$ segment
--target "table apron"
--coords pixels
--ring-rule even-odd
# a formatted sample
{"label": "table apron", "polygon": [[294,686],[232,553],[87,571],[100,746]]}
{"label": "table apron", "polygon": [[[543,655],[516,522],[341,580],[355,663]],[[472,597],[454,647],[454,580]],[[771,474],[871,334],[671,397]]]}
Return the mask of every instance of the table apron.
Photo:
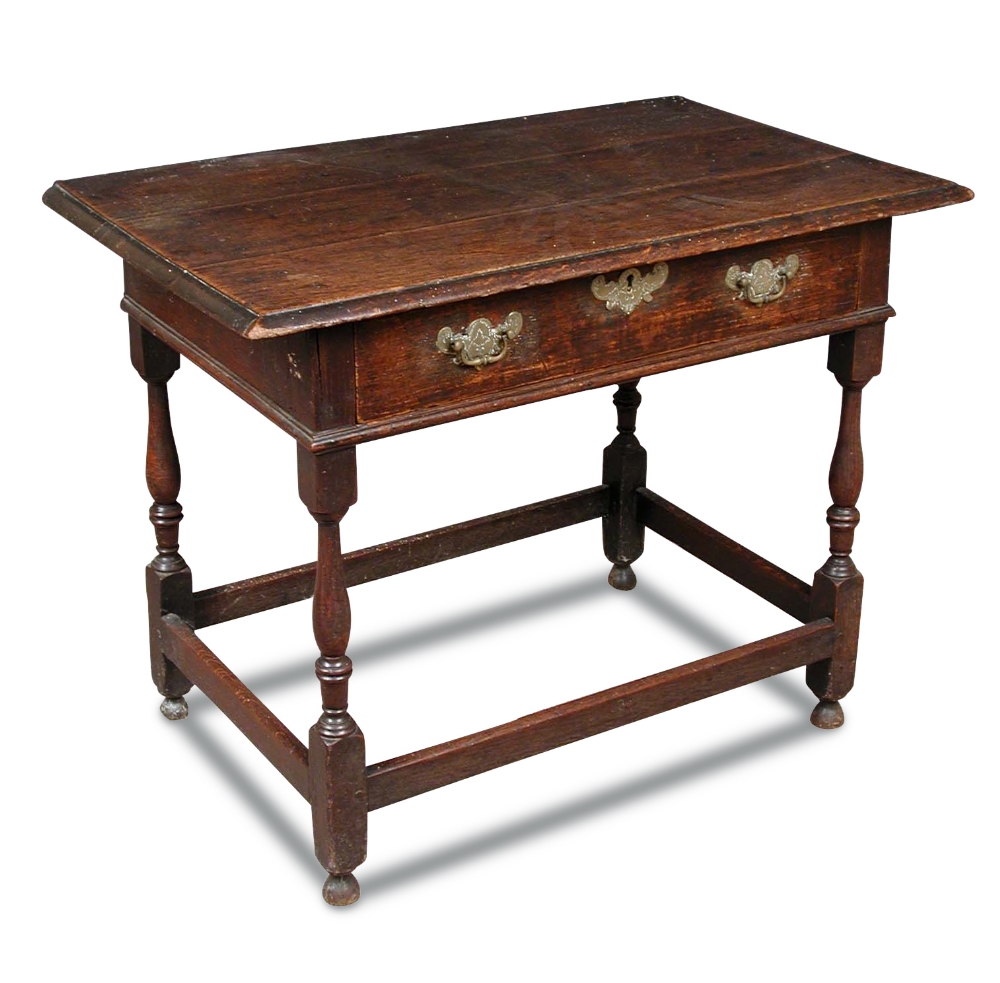
{"label": "table apron", "polygon": [[[629,313],[609,309],[592,291],[592,279],[584,278],[469,301],[266,339],[245,339],[138,270],[126,265],[124,309],[134,321],[205,370],[312,451],[317,453],[713,360],[885,322],[894,313],[886,302],[890,223],[886,220],[677,260],[664,281]],[[439,331],[496,330],[513,311],[521,316],[510,323],[520,327],[494,362],[472,367],[436,344]],[[746,271],[757,261],[781,265],[793,254],[799,266],[774,301],[755,305],[727,285],[726,266]]]}

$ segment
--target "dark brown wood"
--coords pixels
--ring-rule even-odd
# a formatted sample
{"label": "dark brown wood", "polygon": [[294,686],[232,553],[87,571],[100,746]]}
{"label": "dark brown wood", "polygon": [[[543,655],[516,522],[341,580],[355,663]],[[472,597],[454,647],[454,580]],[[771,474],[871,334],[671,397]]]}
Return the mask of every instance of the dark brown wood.
{"label": "dark brown wood", "polygon": [[[286,196],[251,203],[217,204],[185,213],[169,212],[147,213],[131,221],[141,238],[155,237],[165,253],[184,253],[187,263],[198,268],[217,265],[220,256],[232,253],[221,234],[204,233],[204,228],[219,229],[245,244],[237,259],[248,260],[366,239],[374,229],[390,230],[394,234],[426,235],[426,222],[451,225],[519,213],[531,215],[548,208],[557,197],[580,206],[639,193],[662,193],[667,189],[712,181],[711,162],[731,156],[733,143],[758,140],[751,123],[701,130],[697,143],[680,156],[675,155],[680,134],[645,140],[629,149],[633,170],[623,173],[621,146],[591,147],[583,158],[576,154],[569,160],[585,161],[585,167],[567,169],[567,154],[553,153],[499,163],[494,158],[472,165],[466,160],[463,180],[456,180],[454,156],[428,169],[422,160],[419,173],[398,174],[390,185],[385,169],[388,155],[381,154],[382,175],[364,185],[338,189],[325,182],[308,190],[301,186],[292,192],[301,221],[296,225],[271,221],[272,228],[262,230],[262,211],[275,218],[289,213]],[[831,161],[847,156],[844,152],[795,136],[771,143],[756,142],[738,170],[728,172],[734,178]],[[357,210],[355,195],[363,190],[367,198],[364,210]],[[663,171],[664,157],[674,150],[669,176]],[[406,198],[410,207],[399,208]]]}
{"label": "dark brown wood", "polygon": [[509,723],[373,765],[367,769],[369,806],[372,810],[528,757],[827,657],[833,645],[833,624],[826,618],[789,631],[520,718]]}
{"label": "dark brown wood", "polygon": [[814,577],[810,608],[811,617],[830,617],[834,622],[836,634],[832,657],[807,669],[807,683],[820,700],[811,720],[822,728],[838,727],[844,722],[839,702],[853,687],[857,654],[863,586],[863,579],[851,556],[855,529],[860,519],[856,504],[860,495],[863,476],[863,457],[860,428],[862,388],[881,371],[884,325],[878,325],[831,337],[828,365],[843,389],[840,425],[829,476],[830,490],[833,502],[826,515],[830,530],[830,557]]}
{"label": "dark brown wood", "polygon": [[189,339],[187,335],[176,330],[126,295],[121,302],[121,308],[129,315],[130,321],[137,323],[152,335],[185,356],[196,365],[244,400],[298,441],[306,443],[312,443],[312,429],[292,415],[280,404],[280,394],[266,393],[249,382],[238,372],[243,368],[240,357],[234,358],[234,368],[221,360],[225,355],[215,358]]}
{"label": "dark brown wood", "polygon": [[[475,391],[463,393],[457,402],[453,392],[449,402],[435,403],[436,397],[429,398],[428,404],[403,415],[361,424],[342,423],[331,429],[317,430],[293,416],[279,404],[280,393],[267,394],[219,360],[126,296],[121,306],[148,331],[182,353],[315,453],[326,451],[413,430],[615,383],[622,378],[623,368],[614,362],[605,365],[601,357],[595,357],[590,368],[579,364],[573,374],[510,387],[494,393],[495,385],[486,387],[485,395]],[[882,323],[894,314],[890,307],[882,305],[833,318],[781,327],[764,325],[755,331],[751,325],[736,323],[730,336],[671,351],[664,351],[632,361],[621,362],[635,376],[647,375],[850,329],[873,323]],[[320,333],[320,373],[325,363],[347,360],[343,344],[328,344],[329,331]],[[327,374],[331,382],[331,406],[342,407],[341,397],[333,395],[335,373]],[[426,355],[433,340],[428,337],[422,351]],[[310,419],[321,412],[318,407],[307,414]],[[239,358],[232,358],[232,365],[243,366]],[[489,370],[501,370],[502,365],[494,365]],[[351,411],[338,408],[341,416]]]}
{"label": "dark brown wood", "polygon": [[179,551],[179,524],[184,514],[178,500],[181,478],[180,465],[172,430],[166,384],[179,366],[179,355],[136,323],[130,320],[130,352],[133,366],[147,384],[148,418],[146,465],[147,486],[153,501],[148,514],[156,535],[157,555],[147,567],[146,580],[148,608],[151,675],[162,697],[161,712],[169,719],[182,719],[188,713],[184,695],[191,689],[191,681],[165,656],[161,625],[161,616],[171,611],[183,618],[191,618],[193,608],[191,572]]}
{"label": "dark brown wood", "polygon": [[162,572],[179,571],[187,565],[179,552],[179,526],[184,513],[177,499],[180,488],[180,467],[171,425],[166,382],[148,382],[148,439],[146,461],[147,485],[154,502],[150,509],[150,519],[155,531],[158,555],[152,562],[153,567]]}
{"label": "dark brown wood", "polygon": [[640,521],[647,527],[708,564],[802,622],[814,620],[810,612],[810,589],[809,585],[692,516],[648,489],[644,488],[638,490],[638,513]]}
{"label": "dark brown wood", "polygon": [[[601,517],[609,508],[609,489],[603,485],[345,554],[343,558],[345,585],[350,587]],[[307,564],[198,592],[194,594],[194,625],[198,629],[307,599],[313,595],[316,577],[316,563]]]}
{"label": "dark brown wood", "polygon": [[746,332],[734,329],[731,335],[717,341],[675,351],[665,351],[633,361],[614,362],[609,365],[598,365],[568,376],[509,388],[497,393],[463,395],[461,401],[415,408],[404,415],[313,434],[308,439],[312,450],[329,450],[487,413],[584,390],[614,384],[625,375],[640,377],[852,329],[856,327],[883,323],[895,313],[888,305],[877,307],[818,321]]}
{"label": "dark brown wood", "polygon": [[294,735],[235,675],[199,638],[187,623],[173,613],[161,618],[164,647],[169,658],[247,737],[304,798],[309,798],[307,752],[305,746]]}
{"label": "dark brown wood", "polygon": [[438,131],[252,155],[59,182],[44,196],[47,203],[175,293],[249,338],[295,332],[633,266],[826,229],[969,199],[968,190],[674,97]]}
{"label": "dark brown wood", "polygon": [[360,894],[352,871],[365,860],[367,841],[367,796],[364,735],[348,712],[348,681],[353,668],[346,651],[350,636],[351,618],[340,542],[339,523],[357,497],[356,465],[354,449],[316,456],[300,446],[298,457],[299,493],[318,525],[318,551],[313,607],[313,630],[320,653],[314,668],[321,687],[322,714],[309,733],[309,798],[311,803],[316,856],[329,874],[324,890],[324,898],[334,905],[352,904]]}
{"label": "dark brown wood", "polygon": [[226,622],[308,599],[314,595],[316,576],[316,562],[310,562],[302,565],[195,592],[194,597],[194,627],[198,629]]}
{"label": "dark brown wood", "polygon": [[[322,450],[621,380],[624,373],[655,372],[883,320],[892,312],[883,305],[857,311],[869,236],[864,225],[671,264],[669,281],[653,300],[628,317],[606,309],[590,292],[591,277],[460,305],[372,321],[357,338],[357,369],[354,364],[355,331],[350,327],[249,343],[138,271],[128,267],[123,308],[146,329],[180,351],[312,450]],[[457,367],[435,347],[436,334],[446,323],[459,327],[485,314],[498,321],[512,308],[521,311],[527,324],[505,360],[478,372]],[[794,250],[803,267],[780,304],[759,307],[734,301],[734,293],[724,285],[725,270],[734,263],[747,267],[764,255],[778,261]],[[355,371],[362,390],[355,411]]]}
{"label": "dark brown wood", "polygon": [[856,307],[860,309],[876,308],[887,303],[888,290],[891,234],[891,219],[887,218],[880,221],[869,222],[860,227],[861,260]]}
{"label": "dark brown wood", "polygon": [[161,712],[167,719],[176,720],[186,718],[188,710],[184,696],[191,688],[191,682],[177,666],[167,657],[162,628],[162,617],[168,613],[173,613],[187,621],[191,620],[193,612],[191,571],[186,567],[179,571],[163,572],[148,564],[145,575],[149,629],[149,640],[151,675],[159,693],[163,696],[160,707]]}
{"label": "dark brown wood", "polygon": [[[126,266],[123,308],[138,322],[201,366],[247,401],[267,404],[267,412],[294,435],[355,423],[355,404],[353,358],[354,331],[349,325],[325,332],[321,356],[316,331],[282,338],[247,341],[135,268]],[[176,345],[175,338],[180,335],[184,345]]]}
{"label": "dark brown wood", "polygon": [[[806,665],[807,680],[820,701],[811,718],[818,727],[838,727],[844,721],[839,701],[853,684],[863,583],[851,557],[862,476],[860,390],[879,371],[887,303],[891,216],[970,199],[971,192],[955,184],[856,155],[676,97],[56,182],[44,202],[124,258],[133,362],[149,388],[148,478],[158,555],[147,569],[152,670],[168,716],[182,717],[193,679],[310,800],[317,856],[329,874],[323,896],[332,905],[350,904],[360,896],[353,870],[366,858],[367,811],[792,667]],[[601,516],[606,556],[615,564],[610,579],[616,587],[632,586],[646,527],[673,541],[800,620],[804,627],[366,768],[364,736],[348,710],[350,617],[347,587]],[[634,436],[638,378],[685,366],[830,334],[830,367],[843,387],[840,429],[830,474],[830,554],[811,587],[645,489],[645,453]],[[355,444],[595,387],[617,383],[618,436],[605,451],[603,485],[587,490],[342,555],[339,525],[357,496]],[[182,353],[297,440],[299,494],[318,524],[318,562],[192,594],[191,573],[178,550],[180,466],[170,424],[167,384]],[[312,597],[322,709],[305,748],[196,637],[195,628]],[[502,357],[491,364],[457,365],[436,341],[443,327],[462,332],[478,318],[498,324],[513,310],[521,315]],[[655,263],[669,262],[667,281],[616,306],[613,296],[593,296],[595,273],[632,283]],[[757,261],[785,264],[795,275],[775,283],[765,262],[753,274],[762,294],[738,295],[728,268],[750,269]]]}
{"label": "dark brown wood", "polygon": [[631,565],[643,552],[645,527],[638,517],[637,490],[645,485],[647,454],[635,435],[637,410],[641,402],[637,380],[620,384],[613,398],[617,413],[617,436],[605,450],[603,460],[603,481],[610,489],[610,507],[602,522],[604,553],[613,566],[608,578],[611,586],[621,590],[630,590],[636,586],[636,578]]}
{"label": "dark brown wood", "polygon": [[[375,320],[357,328],[358,422],[371,423],[445,403],[457,411],[465,401],[544,381],[550,385],[562,377],[617,368],[617,381],[639,377],[629,372],[629,365],[641,359],[710,347],[732,337],[753,337],[758,347],[766,346],[768,335],[783,328],[846,315],[857,309],[862,243],[860,227],[855,226],[720,252],[668,263],[668,281],[630,314],[609,308],[592,294],[592,276]],[[475,372],[456,364],[436,348],[436,335],[446,325],[457,331],[482,316],[498,324],[511,309],[520,312],[525,323],[504,360]],[[799,256],[800,270],[779,303],[758,306],[739,301],[724,281],[730,265],[749,269],[755,261],[766,258],[779,263],[790,253]],[[609,276],[616,280],[622,269],[610,267]]]}
{"label": "dark brown wood", "polygon": [[[400,175],[400,155],[391,151],[405,143],[412,162],[410,172],[420,173],[449,165],[456,139],[461,139],[464,162],[471,172],[497,161],[496,125],[475,124],[391,135],[212,160],[210,168],[182,165],[183,174],[176,165],[143,169],[148,181],[140,193],[117,173],[87,178],[93,196],[124,217],[139,218],[171,211],[179,193],[194,209],[251,205],[262,197],[261,184],[267,184],[269,196],[279,198],[329,189],[340,192],[373,186],[392,174]],[[662,107],[676,112],[649,113],[662,99],[608,107],[602,106],[521,118],[518,124],[518,161],[528,163],[556,156],[586,154],[621,143],[622,126],[630,127],[633,146],[672,135],[682,138],[719,129],[720,118],[716,111],[693,103]],[[731,132],[748,122],[731,117],[722,121],[722,132]],[[270,168],[252,167],[264,158]],[[232,180],[237,170],[244,181]]]}
{"label": "dark brown wood", "polygon": [[130,349],[133,365],[147,384],[148,408],[148,422],[146,464],[146,481],[153,503],[150,509],[150,520],[155,530],[158,556],[152,561],[153,568],[164,573],[181,571],[187,565],[179,553],[178,537],[182,511],[177,499],[180,489],[181,471],[170,418],[167,383],[179,366],[179,355],[133,322],[130,326]]}
{"label": "dark brown wood", "polygon": [[346,556],[348,586],[368,582],[449,559],[527,538],[603,516],[609,506],[609,491],[604,485],[587,489],[398,540],[354,552]]}

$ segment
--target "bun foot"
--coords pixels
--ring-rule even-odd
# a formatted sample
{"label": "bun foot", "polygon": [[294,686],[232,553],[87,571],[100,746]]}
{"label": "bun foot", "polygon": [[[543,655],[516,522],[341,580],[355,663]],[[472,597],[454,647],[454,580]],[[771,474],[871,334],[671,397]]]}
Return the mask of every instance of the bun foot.
{"label": "bun foot", "polygon": [[637,579],[629,563],[615,563],[610,572],[608,578],[608,582],[613,588],[624,591],[634,589],[637,583]]}
{"label": "bun foot", "polygon": [[821,700],[816,706],[811,714],[810,721],[814,726],[823,729],[836,729],[843,725],[845,719],[843,709],[838,701]]}
{"label": "bun foot", "polygon": [[330,874],[325,881],[322,892],[324,900],[330,905],[339,906],[344,906],[355,903],[360,898],[360,888],[358,882],[352,872],[344,874]]}
{"label": "bun foot", "polygon": [[160,711],[166,719],[175,721],[183,719],[188,716],[188,704],[183,696],[177,697],[168,697],[163,700],[160,706]]}

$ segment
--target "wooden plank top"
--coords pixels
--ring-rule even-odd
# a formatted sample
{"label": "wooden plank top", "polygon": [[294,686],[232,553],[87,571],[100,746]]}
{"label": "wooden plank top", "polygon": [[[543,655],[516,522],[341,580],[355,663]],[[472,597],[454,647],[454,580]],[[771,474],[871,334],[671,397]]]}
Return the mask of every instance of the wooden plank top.
{"label": "wooden plank top", "polygon": [[973,193],[957,184],[835,148],[675,96],[501,121],[229,157],[57,182],[43,197],[48,205],[174,292],[245,336],[263,338],[834,227],[966,201]]}

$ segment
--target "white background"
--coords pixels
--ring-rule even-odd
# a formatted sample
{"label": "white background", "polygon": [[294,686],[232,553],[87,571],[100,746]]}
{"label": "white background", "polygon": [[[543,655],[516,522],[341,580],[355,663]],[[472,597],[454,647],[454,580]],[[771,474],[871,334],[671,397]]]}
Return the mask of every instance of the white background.
{"label": "white background", "polygon": [[[996,252],[986,233],[997,226],[995,29],[978,4],[586,4],[235,5],[89,3],[8,14],[4,64],[4,775],[4,967],[11,980],[340,979],[854,979],[981,980],[993,977],[996,702]],[[807,725],[813,701],[797,671],[373,813],[360,904],[337,911],[322,903],[306,804],[205,698],[193,693],[187,722],[165,722],[147,672],[142,568],[153,552],[143,477],[145,388],[129,367],[119,260],[40,204],[54,178],[675,94],[972,186],[974,203],[895,220],[885,372],[866,389],[863,428],[868,464],[855,556],[867,579],[858,680],[842,730],[822,733]],[[610,590],[596,523],[354,589],[352,708],[376,761],[791,627],[785,615],[651,535],[631,595]],[[826,555],[826,472],[835,437],[840,389],[825,369],[825,341],[819,340],[647,379],[638,423],[655,490],[807,580]],[[349,549],[588,486],[599,481],[601,450],[615,432],[609,388],[361,447],[359,502],[343,524]],[[314,554],[314,523],[297,499],[293,441],[187,363],[170,386],[184,473],[182,547],[200,588],[305,561]],[[205,631],[206,640],[302,738],[319,711],[308,604]]]}

